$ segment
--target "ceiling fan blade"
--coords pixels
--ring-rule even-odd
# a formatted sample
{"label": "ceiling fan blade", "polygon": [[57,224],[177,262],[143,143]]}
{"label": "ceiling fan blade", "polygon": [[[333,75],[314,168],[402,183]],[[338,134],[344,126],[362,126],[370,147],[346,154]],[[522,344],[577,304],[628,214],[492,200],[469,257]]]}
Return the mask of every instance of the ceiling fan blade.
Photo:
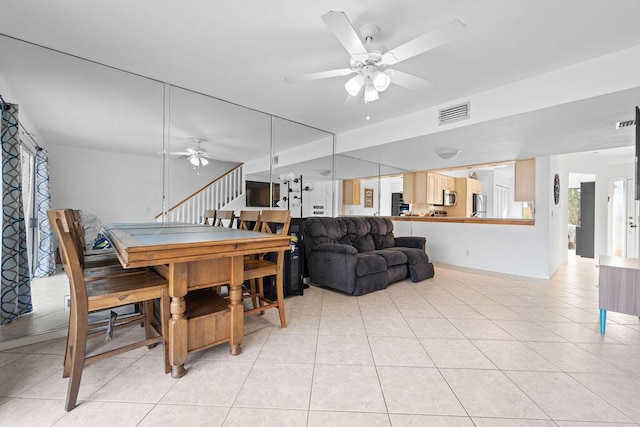
{"label": "ceiling fan blade", "polygon": [[432,82],[415,76],[410,74],[395,70],[384,70],[391,78],[391,82],[400,86],[410,89],[418,91],[425,91],[430,89],[436,84]]}
{"label": "ceiling fan blade", "polygon": [[192,148],[188,147],[184,150],[190,155],[197,155],[198,151]]}
{"label": "ceiling fan blade", "polygon": [[339,41],[354,59],[357,59],[364,63],[369,57],[369,55],[363,43],[344,12],[330,11],[323,15],[322,18],[325,23],[331,30]]}
{"label": "ceiling fan blade", "polygon": [[349,68],[342,68],[344,69],[339,69],[320,72],[290,76],[285,77],[284,81],[288,83],[292,83],[299,82],[315,80],[333,77],[340,76],[345,76],[354,73],[355,71]]}
{"label": "ceiling fan blade", "polygon": [[189,155],[193,154],[186,151],[176,151],[174,152],[170,152],[167,154],[181,156],[187,155]]}
{"label": "ceiling fan blade", "polygon": [[447,24],[434,30],[424,34],[383,54],[381,61],[383,64],[392,65],[440,46],[456,39],[464,33],[466,26],[458,20],[454,20]]}

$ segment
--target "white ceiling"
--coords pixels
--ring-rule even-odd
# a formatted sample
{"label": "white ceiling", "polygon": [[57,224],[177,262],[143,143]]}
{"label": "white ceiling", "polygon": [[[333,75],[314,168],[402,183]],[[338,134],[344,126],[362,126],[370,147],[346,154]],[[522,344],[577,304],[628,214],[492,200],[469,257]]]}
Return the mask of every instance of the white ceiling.
{"label": "white ceiling", "polygon": [[[0,33],[156,80],[147,80],[32,47],[0,37],[0,74],[28,111],[39,133],[49,142],[76,145],[87,144],[132,153],[146,136],[155,140],[162,135],[162,84],[166,82],[338,134],[432,107],[607,54],[640,45],[640,1],[618,0],[614,3],[595,0],[480,0],[369,0],[333,1],[320,0],[154,1],[127,1],[91,2],[76,0],[49,2],[0,0]],[[631,118],[630,106],[640,104],[640,93],[632,90],[394,143],[346,153],[357,157],[403,169],[425,169],[420,157],[433,157],[433,147],[455,143],[463,152],[452,162],[432,167],[535,156],[543,149],[549,154],[567,152],[565,141],[575,152],[631,145],[631,130],[611,132],[612,119]],[[459,19],[467,26],[464,37],[397,65],[398,69],[435,82],[436,86],[424,94],[393,85],[376,102],[344,107],[346,76],[289,85],[282,80],[285,76],[347,67],[349,56],[319,16],[330,10],[344,10],[356,29],[366,23],[374,22],[381,28],[377,40],[391,49],[450,20]],[[188,145],[190,137],[206,137],[223,160],[242,161],[238,156],[263,155],[267,147],[262,140],[244,147],[247,138],[224,130],[207,128],[207,120],[199,120],[185,107],[181,119],[190,128],[175,132],[176,143]],[[267,118],[254,111],[233,131],[249,133],[251,127],[268,128]],[[110,120],[101,123],[89,119],[90,112],[103,112]],[[132,109],[136,111],[139,124],[126,120]],[[184,94],[184,106],[198,103]],[[207,107],[196,110],[204,118]],[[114,118],[114,104],[121,113]]]}

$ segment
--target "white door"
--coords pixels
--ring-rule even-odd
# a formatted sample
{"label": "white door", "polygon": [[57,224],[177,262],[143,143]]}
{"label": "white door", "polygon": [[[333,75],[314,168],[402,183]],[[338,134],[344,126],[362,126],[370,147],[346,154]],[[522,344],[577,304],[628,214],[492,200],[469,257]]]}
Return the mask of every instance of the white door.
{"label": "white door", "polygon": [[638,201],[635,200],[635,194],[634,179],[626,179],[625,183],[626,185],[626,257],[633,258],[638,258],[639,253],[638,226],[639,221],[638,214]]}

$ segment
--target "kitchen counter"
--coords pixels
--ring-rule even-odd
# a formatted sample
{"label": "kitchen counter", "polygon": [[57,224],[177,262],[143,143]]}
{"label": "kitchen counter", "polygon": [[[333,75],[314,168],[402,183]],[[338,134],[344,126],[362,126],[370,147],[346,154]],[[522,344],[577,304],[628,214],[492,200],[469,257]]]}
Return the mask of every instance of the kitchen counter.
{"label": "kitchen counter", "polygon": [[535,219],[529,219],[507,218],[504,219],[496,218],[455,217],[437,216],[402,216],[396,217],[388,217],[393,221],[407,221],[430,222],[468,223],[479,224],[489,224],[512,225],[520,225],[531,226],[535,225]]}

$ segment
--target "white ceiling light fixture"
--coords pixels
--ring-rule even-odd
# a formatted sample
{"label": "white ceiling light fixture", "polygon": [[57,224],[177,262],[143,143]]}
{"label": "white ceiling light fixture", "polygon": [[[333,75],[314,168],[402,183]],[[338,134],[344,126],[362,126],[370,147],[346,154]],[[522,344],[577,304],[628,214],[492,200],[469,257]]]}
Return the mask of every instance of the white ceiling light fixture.
{"label": "white ceiling light fixture", "polygon": [[371,81],[369,81],[365,87],[364,100],[365,104],[366,103],[372,102],[379,99],[379,95],[378,92]]}
{"label": "white ceiling light fixture", "polygon": [[457,156],[461,151],[461,150],[453,148],[449,148],[445,147],[446,148],[439,148],[435,150],[436,154],[442,159],[447,160],[449,160]]}
{"label": "white ceiling light fixture", "polygon": [[194,166],[194,169],[198,169],[199,174],[199,166],[205,166],[209,164],[209,159],[213,159],[201,146],[202,140],[198,138],[192,138],[192,140],[198,145],[194,148],[188,147],[181,151],[171,152],[170,154],[174,155],[185,156],[189,163]]}
{"label": "white ceiling light fixture", "polygon": [[353,96],[357,96],[361,90],[364,83],[365,78],[363,74],[358,74],[345,83],[345,88],[349,95]]}
{"label": "white ceiling light fixture", "polygon": [[389,86],[391,82],[390,76],[379,70],[377,70],[373,73],[372,78],[373,84],[375,88],[378,92],[382,92],[386,90]]}
{"label": "white ceiling light fixture", "polygon": [[374,24],[366,24],[361,27],[359,35],[355,30],[345,13],[341,11],[330,11],[321,16],[323,20],[338,40],[350,55],[349,68],[345,68],[293,76],[288,76],[283,79],[289,83],[308,81],[357,74],[345,83],[345,88],[349,96],[344,104],[349,104],[350,97],[357,100],[364,91],[364,102],[368,103],[379,99],[379,93],[385,91],[391,83],[413,90],[424,91],[433,87],[434,83],[416,76],[388,67],[448,43],[460,37],[465,30],[465,25],[458,20],[452,21],[390,50],[381,44],[374,41],[379,31],[379,27]]}

